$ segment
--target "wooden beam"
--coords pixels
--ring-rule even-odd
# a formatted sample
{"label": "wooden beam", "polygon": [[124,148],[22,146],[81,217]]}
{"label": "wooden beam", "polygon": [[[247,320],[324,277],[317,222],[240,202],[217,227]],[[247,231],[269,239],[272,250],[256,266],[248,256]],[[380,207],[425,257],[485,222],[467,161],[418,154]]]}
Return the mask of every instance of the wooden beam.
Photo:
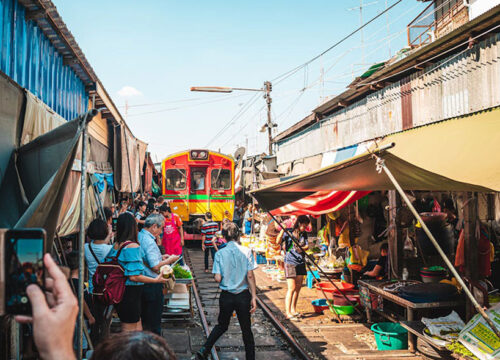
{"label": "wooden beam", "polygon": [[66,56],[64,57],[63,58],[63,65],[73,65],[78,63],[78,59],[72,56]]}
{"label": "wooden beam", "polygon": [[26,11],[25,14],[25,18],[27,21],[31,20],[35,20],[40,19],[46,17],[47,13],[46,13],[45,9],[37,9],[39,10]]}

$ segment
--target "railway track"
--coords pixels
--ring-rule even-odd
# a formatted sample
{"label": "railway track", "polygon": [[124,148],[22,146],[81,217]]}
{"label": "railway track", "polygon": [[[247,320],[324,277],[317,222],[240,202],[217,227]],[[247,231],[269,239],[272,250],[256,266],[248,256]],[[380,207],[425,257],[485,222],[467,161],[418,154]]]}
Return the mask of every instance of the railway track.
{"label": "railway track", "polygon": [[[308,360],[312,358],[297,342],[280,321],[272,312],[262,300],[257,298],[259,308],[252,317],[252,325],[256,346],[256,359],[276,359],[285,360],[290,359],[301,359]],[[204,255],[201,250],[191,249],[185,249],[185,259],[193,274],[193,290],[200,321],[206,337],[217,322],[218,310],[218,301],[220,293],[218,285],[214,280],[212,274],[204,272]],[[235,315],[228,330],[212,350],[212,356],[213,360],[224,359],[245,359],[244,347],[238,322]]]}

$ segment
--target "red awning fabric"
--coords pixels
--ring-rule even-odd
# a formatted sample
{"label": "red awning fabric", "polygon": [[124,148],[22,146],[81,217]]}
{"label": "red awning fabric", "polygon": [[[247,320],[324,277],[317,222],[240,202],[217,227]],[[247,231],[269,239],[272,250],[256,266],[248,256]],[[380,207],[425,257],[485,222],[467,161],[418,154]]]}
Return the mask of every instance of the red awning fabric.
{"label": "red awning fabric", "polygon": [[316,216],[329,213],[340,209],[367,195],[371,191],[318,191],[318,192],[286,205],[272,211],[272,215],[309,215]]}

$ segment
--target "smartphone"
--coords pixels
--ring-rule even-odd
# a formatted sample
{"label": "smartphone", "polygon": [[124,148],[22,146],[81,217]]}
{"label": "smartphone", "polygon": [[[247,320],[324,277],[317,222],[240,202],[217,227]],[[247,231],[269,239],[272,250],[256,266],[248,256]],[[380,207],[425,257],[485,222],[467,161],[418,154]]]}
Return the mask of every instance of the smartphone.
{"label": "smartphone", "polygon": [[45,252],[46,234],[44,229],[13,229],[5,231],[3,249],[4,256],[5,304],[5,313],[16,315],[31,315],[31,305],[26,292],[27,285],[36,284],[43,288],[45,273],[43,261],[43,256]]}

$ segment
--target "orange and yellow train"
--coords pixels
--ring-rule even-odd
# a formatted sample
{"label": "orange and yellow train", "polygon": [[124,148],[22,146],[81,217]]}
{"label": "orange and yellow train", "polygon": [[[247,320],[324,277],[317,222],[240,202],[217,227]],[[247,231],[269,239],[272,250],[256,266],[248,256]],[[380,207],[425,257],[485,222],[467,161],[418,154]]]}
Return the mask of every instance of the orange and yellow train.
{"label": "orange and yellow train", "polygon": [[[190,223],[197,218],[201,217],[210,210],[215,221],[222,221],[225,216],[232,220],[234,209],[235,194],[234,189],[234,170],[235,164],[234,159],[230,156],[207,150],[188,150],[168,156],[162,162],[162,191],[163,197],[170,201],[172,211],[181,217],[188,227]],[[193,232],[187,230],[186,239],[194,238],[188,234]]]}

